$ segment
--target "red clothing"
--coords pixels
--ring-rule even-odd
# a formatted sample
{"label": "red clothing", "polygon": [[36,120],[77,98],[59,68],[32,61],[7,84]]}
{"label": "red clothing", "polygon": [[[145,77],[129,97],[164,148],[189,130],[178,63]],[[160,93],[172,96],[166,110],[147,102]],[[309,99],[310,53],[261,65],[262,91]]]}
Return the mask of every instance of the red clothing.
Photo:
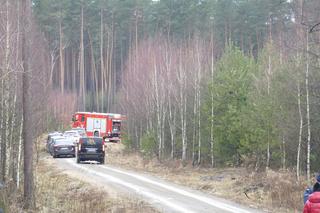
{"label": "red clothing", "polygon": [[304,208],[303,213],[320,213],[320,192],[316,192],[312,193],[309,197],[308,200],[305,205]]}

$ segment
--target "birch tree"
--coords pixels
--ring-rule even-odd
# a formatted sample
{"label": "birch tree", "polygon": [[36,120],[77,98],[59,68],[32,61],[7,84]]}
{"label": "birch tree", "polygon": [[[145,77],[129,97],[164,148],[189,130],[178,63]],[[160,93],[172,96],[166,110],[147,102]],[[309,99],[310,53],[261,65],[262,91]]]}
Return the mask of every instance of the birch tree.
{"label": "birch tree", "polygon": [[309,35],[307,32],[306,37],[306,48],[307,54],[306,59],[305,78],[306,96],[306,109],[307,113],[306,117],[307,121],[307,180],[310,180],[310,162],[311,144],[311,132],[310,115],[310,111],[309,92],[309,54],[308,56],[309,50]]}

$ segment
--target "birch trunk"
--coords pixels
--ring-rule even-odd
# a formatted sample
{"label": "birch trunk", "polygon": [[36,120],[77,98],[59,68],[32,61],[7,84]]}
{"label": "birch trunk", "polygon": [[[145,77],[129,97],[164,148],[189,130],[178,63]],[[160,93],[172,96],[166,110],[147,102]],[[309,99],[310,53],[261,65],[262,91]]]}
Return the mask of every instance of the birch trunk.
{"label": "birch trunk", "polygon": [[[6,114],[5,135],[5,142],[4,140],[5,148],[5,155],[3,156],[4,158],[4,180],[7,180],[9,176],[9,170],[10,164],[13,162],[10,162],[10,155],[12,150],[11,150],[10,135],[10,124],[9,126],[10,120],[10,113],[11,105],[9,101],[9,97],[8,97],[6,106],[7,108]],[[10,91],[7,91],[8,94],[10,94]],[[8,81],[10,81],[9,79]]]}
{"label": "birch trunk", "polygon": [[310,155],[311,149],[310,151],[311,145],[311,131],[310,116],[310,112],[309,93],[309,54],[309,36],[308,31],[306,37],[307,48],[306,69],[305,75],[306,93],[306,101],[307,117],[306,115],[307,123],[307,180],[310,181]]}
{"label": "birch trunk", "polygon": [[20,175],[21,177],[20,170],[22,169],[20,169],[22,158],[23,141],[23,114],[21,120],[20,124],[19,139],[18,150],[17,167],[17,188],[19,188],[20,184]]}
{"label": "birch trunk", "polygon": [[197,103],[197,97],[198,93],[197,92],[197,79],[195,76],[195,80],[194,85],[195,83],[194,95],[193,112],[193,131],[192,148],[192,163],[194,167],[195,159],[195,146],[197,134]]}
{"label": "birch trunk", "polygon": [[286,141],[284,136],[283,134],[282,141],[282,169],[285,170],[286,168]]}
{"label": "birch trunk", "polygon": [[[211,166],[213,169],[214,165],[214,94],[212,88],[211,90],[211,119],[210,136],[210,143],[211,161]],[[213,45],[213,32],[212,34],[212,46],[211,63],[211,80],[213,84],[214,78],[214,62]]]}
{"label": "birch trunk", "polygon": [[[268,67],[266,75],[267,81],[267,94],[269,98],[270,96],[270,80],[272,72],[271,56],[270,54],[272,53],[269,53],[268,58]],[[266,170],[268,170],[270,165],[270,155],[271,157],[270,150],[270,118],[268,119],[267,140],[267,157],[266,166]],[[271,35],[270,36],[271,38]]]}
{"label": "birch trunk", "polygon": [[[156,110],[157,126],[157,132],[158,150],[158,158],[161,162],[162,156],[162,141],[161,120],[162,122],[161,115],[161,106],[160,99],[159,83],[158,72],[156,64],[154,64],[154,78],[153,76],[154,81],[155,97]],[[155,61],[154,63],[156,63]]]}
{"label": "birch trunk", "polygon": [[[175,143],[176,123],[176,107],[172,106],[171,99],[169,96],[169,125],[170,131],[171,147],[171,159],[174,159],[175,147]],[[173,108],[175,109],[172,109]]]}
{"label": "birch trunk", "polygon": [[202,143],[201,138],[201,94],[200,87],[199,85],[198,92],[198,165],[202,164],[201,163],[201,141]]}
{"label": "birch trunk", "polygon": [[197,48],[197,57],[198,67],[197,80],[198,78],[197,85],[197,104],[198,116],[197,114],[198,120],[198,162],[197,162],[199,166],[201,163],[201,90],[200,86],[201,80],[201,65],[200,54],[199,45]]}
{"label": "birch trunk", "polygon": [[10,90],[9,92],[8,84],[10,84],[10,63],[9,59],[10,51],[10,31],[9,10],[9,2],[10,1],[6,0],[6,21],[5,50],[5,57],[4,64],[5,72],[3,76],[2,77],[2,110],[2,129],[0,129],[0,130],[2,134],[0,137],[2,138],[1,141],[1,181],[4,182],[6,181],[7,171],[7,160],[8,154],[7,150],[8,144],[9,114],[9,104]]}
{"label": "birch trunk", "polygon": [[[8,176],[14,180],[14,149],[17,147],[13,145],[15,144],[14,140],[14,131],[16,124],[16,111],[17,93],[17,88],[15,88],[14,98],[12,106],[12,117],[11,122],[10,139],[10,153],[9,151],[10,155],[8,156],[9,162],[9,167]],[[15,79],[17,79],[16,77]]]}
{"label": "birch trunk", "polygon": [[297,158],[296,173],[298,181],[300,180],[300,162],[301,148],[302,136],[303,124],[303,120],[301,108],[301,95],[300,84],[298,81],[298,108],[300,121],[299,134],[298,145],[297,154]]}
{"label": "birch trunk", "polygon": [[182,58],[181,51],[180,52],[180,56],[178,75],[179,75],[178,78],[180,88],[179,89],[179,99],[180,116],[181,128],[182,148],[182,159],[183,163],[185,163],[187,159],[187,148],[186,129],[186,103],[187,99],[186,94],[186,75],[185,70],[183,70],[182,62]]}
{"label": "birch trunk", "polygon": [[[300,83],[300,78],[298,78],[297,86],[298,92],[297,96],[298,100],[298,108],[300,121],[299,134],[297,152],[297,161],[296,170],[297,180],[300,181],[300,164],[301,150],[302,142],[303,124],[303,120],[301,104],[301,95],[302,97]],[[303,48],[303,30],[302,26],[299,25],[298,27],[298,24],[296,29],[297,33],[299,42],[298,44],[300,48]],[[302,24],[303,6],[303,1],[305,0],[299,0],[298,3],[298,8],[297,15],[300,19]],[[302,58],[300,54],[297,51],[297,60],[300,64],[302,62]],[[299,73],[298,72],[298,77],[300,77]]]}

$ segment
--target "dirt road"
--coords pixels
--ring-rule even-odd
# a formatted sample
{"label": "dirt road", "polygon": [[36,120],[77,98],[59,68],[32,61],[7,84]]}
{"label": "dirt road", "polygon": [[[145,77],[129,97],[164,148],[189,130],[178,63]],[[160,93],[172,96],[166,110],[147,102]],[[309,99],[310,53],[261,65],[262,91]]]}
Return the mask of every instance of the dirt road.
{"label": "dirt road", "polygon": [[258,210],[251,209],[223,199],[207,195],[198,191],[193,190],[167,182],[161,179],[144,174],[139,174],[135,172],[120,169],[106,165],[97,165],[93,163],[81,164],[76,164],[75,159],[69,158],[59,158],[54,161],[59,168],[75,175],[91,183],[95,183],[100,188],[109,188],[125,195],[146,201],[156,208],[163,212],[174,212],[197,213],[203,212],[218,213],[224,213],[228,212],[237,213],[245,213],[262,212]]}

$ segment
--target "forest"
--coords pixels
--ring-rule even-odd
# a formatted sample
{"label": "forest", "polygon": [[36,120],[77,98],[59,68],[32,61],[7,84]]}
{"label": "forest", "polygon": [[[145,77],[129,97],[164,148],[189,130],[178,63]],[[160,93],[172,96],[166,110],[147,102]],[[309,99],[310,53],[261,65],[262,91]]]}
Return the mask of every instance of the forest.
{"label": "forest", "polygon": [[[58,127],[63,128],[70,124],[71,116],[74,111],[88,111],[121,113],[127,116],[123,130],[125,134],[123,140],[128,149],[140,152],[147,158],[156,158],[160,161],[180,160],[184,165],[191,164],[195,167],[243,166],[258,171],[269,169],[295,171],[298,181],[302,174],[309,180],[313,172],[319,171],[320,109],[320,45],[320,1],[316,0],[122,0],[34,0],[30,1],[10,0],[1,0],[0,12],[0,131],[0,177],[1,181],[12,180],[18,185],[22,174],[23,159],[27,160],[24,140],[26,136],[34,141],[44,131]],[[26,3],[29,11],[24,9]]]}

